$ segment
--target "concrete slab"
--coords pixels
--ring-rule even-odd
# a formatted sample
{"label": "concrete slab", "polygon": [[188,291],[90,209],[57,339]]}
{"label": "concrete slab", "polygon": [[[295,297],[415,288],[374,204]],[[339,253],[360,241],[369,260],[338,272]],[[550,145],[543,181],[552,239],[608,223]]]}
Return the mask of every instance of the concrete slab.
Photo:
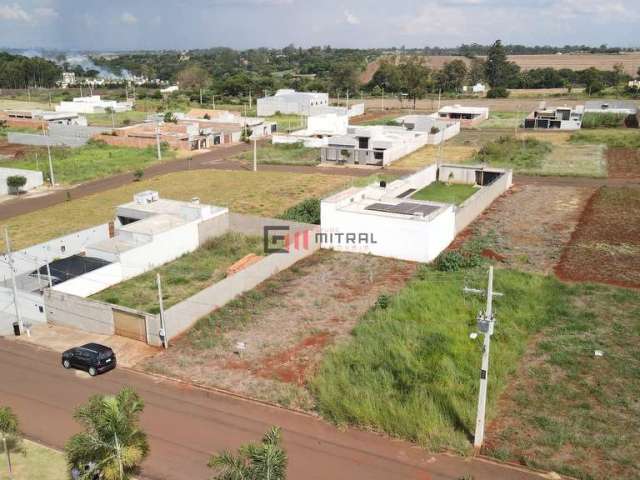
{"label": "concrete slab", "polygon": [[30,337],[23,335],[19,337],[11,336],[4,337],[8,339],[38,345],[61,353],[69,348],[92,342],[103,344],[110,347],[116,353],[118,364],[127,367],[132,367],[141,361],[158,353],[159,349],[138,341],[117,335],[100,335],[66,327],[48,324],[39,324],[32,327]]}

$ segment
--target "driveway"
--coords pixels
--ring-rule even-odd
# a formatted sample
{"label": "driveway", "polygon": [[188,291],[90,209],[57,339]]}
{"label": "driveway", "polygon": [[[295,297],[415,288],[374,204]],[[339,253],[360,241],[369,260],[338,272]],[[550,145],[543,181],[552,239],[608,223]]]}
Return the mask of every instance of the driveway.
{"label": "driveway", "polygon": [[315,417],[261,404],[225,394],[141,374],[122,367],[94,379],[68,371],[59,366],[59,354],[22,343],[0,339],[0,403],[11,406],[19,416],[22,430],[29,438],[60,449],[71,435],[79,430],[72,417],[73,409],[95,393],[114,393],[126,385],[133,386],[146,402],[141,424],[149,436],[151,454],[144,464],[142,476],[151,480],[206,480],[212,473],[206,466],[210,454],[225,449],[234,449],[246,442],[259,439],[271,424],[282,426],[285,445],[290,458],[289,479],[313,480],[343,479],[356,480],[455,480],[467,475],[477,480],[531,480],[541,478],[538,474],[477,459],[466,459],[445,455],[431,455],[405,442],[391,440],[375,434],[348,429],[341,431]]}

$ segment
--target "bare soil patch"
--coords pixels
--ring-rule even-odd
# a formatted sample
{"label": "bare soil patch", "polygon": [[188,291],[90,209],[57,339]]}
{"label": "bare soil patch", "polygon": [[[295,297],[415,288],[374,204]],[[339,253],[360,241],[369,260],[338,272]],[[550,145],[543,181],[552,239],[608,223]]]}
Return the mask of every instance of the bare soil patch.
{"label": "bare soil patch", "polygon": [[608,148],[606,154],[608,174],[609,178],[640,178],[640,150],[628,148]]}
{"label": "bare soil patch", "polygon": [[556,273],[561,279],[573,281],[592,281],[633,288],[640,288],[640,188],[628,187],[601,187],[590,199],[582,214],[579,224],[573,233],[570,242],[564,249],[561,260],[556,269]]}
{"label": "bare soil patch", "polygon": [[[142,368],[198,383],[226,389],[242,394],[293,407],[308,408],[313,407],[313,401],[305,386],[327,347],[345,339],[365,312],[373,306],[381,294],[392,294],[402,288],[415,271],[417,264],[360,254],[320,251],[269,280],[201,320],[191,331],[173,343],[170,349],[140,364]],[[244,342],[245,348],[238,348]]]}
{"label": "bare soil patch", "polygon": [[485,257],[498,261],[509,267],[530,272],[551,273],[580,218],[581,213],[594,189],[593,187],[532,185],[517,185],[493,203],[467,230],[462,232],[454,244],[453,248],[473,237],[483,237],[489,244],[483,253]]}

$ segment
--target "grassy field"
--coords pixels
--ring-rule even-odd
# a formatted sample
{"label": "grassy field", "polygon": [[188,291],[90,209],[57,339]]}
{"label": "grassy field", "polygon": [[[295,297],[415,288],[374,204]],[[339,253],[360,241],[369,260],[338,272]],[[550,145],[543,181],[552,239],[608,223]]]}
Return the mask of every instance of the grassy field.
{"label": "grassy field", "polygon": [[249,253],[263,254],[262,239],[258,237],[248,237],[233,233],[229,233],[210,241],[194,252],[185,255],[159,268],[113,286],[91,297],[91,298],[151,313],[159,313],[156,280],[157,272],[162,276],[164,307],[168,308],[176,304],[224,278],[228,267]]}
{"label": "grassy field", "polygon": [[289,114],[278,114],[266,118],[270,121],[277,123],[277,132],[286,132],[305,128],[305,119],[299,115]]}
{"label": "grassy field", "polygon": [[[125,147],[117,147],[95,142],[75,149],[58,147],[52,149],[52,162],[56,183],[67,184],[73,184],[134,170],[138,168],[143,168],[157,161],[155,148],[149,148],[141,149]],[[41,152],[37,155],[33,153],[18,160],[3,162],[3,166],[8,167],[29,169],[42,171],[47,180],[49,176],[49,169],[46,155]],[[175,152],[166,148],[162,159],[169,159],[175,157]]]}
{"label": "grassy field", "polygon": [[[376,430],[413,441],[433,450],[450,449],[466,453],[470,447],[469,439],[474,429],[481,342],[469,340],[469,334],[475,330],[475,320],[483,299],[462,295],[463,285],[482,287],[486,279],[486,270],[470,276],[470,272],[444,273],[425,270],[420,275],[390,301],[388,308],[374,308],[364,317],[353,331],[351,340],[334,349],[327,355],[311,385],[317,399],[319,411],[327,418],[340,424],[346,423]],[[505,387],[531,337],[543,326],[560,321],[569,311],[569,288],[554,279],[500,269],[495,276],[496,289],[506,295],[496,302],[498,328],[493,338],[491,384],[488,405],[488,415],[491,419],[496,413],[496,400]]]}
{"label": "grassy field", "polygon": [[[320,155],[319,149],[313,148],[306,148],[301,143],[297,144],[273,144],[269,143],[264,145],[259,146],[257,150],[257,160],[259,164],[288,165],[301,165],[314,166],[319,163]],[[251,150],[237,155],[235,158],[249,163],[253,162],[253,150]]]}
{"label": "grassy field", "polygon": [[111,114],[107,113],[91,114],[86,115],[89,125],[96,126],[112,127],[115,122],[115,127],[121,127],[129,124],[142,123],[150,112],[131,110],[133,111],[121,112],[117,112],[113,114],[113,120]]}
{"label": "grassy field", "polygon": [[[98,194],[67,202],[31,213],[11,218],[4,222],[10,228],[13,248],[18,249],[114,219],[116,205],[131,201],[133,194],[145,190],[157,190],[162,197],[188,201],[196,195],[204,202],[228,207],[235,212],[269,216],[276,216],[307,197],[321,197],[350,185],[353,181],[348,177],[317,174],[312,175],[272,172],[252,172],[205,170],[179,172],[135,182]],[[4,242],[0,239],[0,250],[4,249]]]}
{"label": "grassy field", "polygon": [[[45,447],[30,441],[24,440],[25,454],[12,454],[11,458],[13,469],[13,480],[67,480],[69,477],[65,458],[62,453]],[[6,456],[4,452],[0,457],[0,480],[9,480]]]}
{"label": "grassy field", "polygon": [[527,114],[524,112],[509,112],[491,111],[488,119],[482,122],[477,126],[481,129],[509,129],[514,130],[522,121]]}
{"label": "grassy field", "polygon": [[476,150],[472,147],[460,145],[453,145],[446,143],[441,150],[438,146],[428,145],[416,151],[393,163],[387,168],[401,170],[416,170],[435,163],[439,160],[443,163],[462,163],[467,161],[472,157]]}
{"label": "grassy field", "polygon": [[570,142],[574,144],[603,144],[611,148],[629,148],[640,149],[640,131],[632,129],[609,130],[603,129],[601,130],[580,131],[571,135]]}
{"label": "grassy field", "polygon": [[387,115],[371,120],[360,123],[358,124],[364,126],[385,125],[398,125],[394,120],[400,116],[398,113],[393,113],[395,114]]}
{"label": "grassy field", "polygon": [[30,127],[20,127],[10,126],[8,127],[0,128],[0,139],[6,139],[9,132],[32,133],[42,134],[41,130],[36,128]]}
{"label": "grassy field", "polygon": [[477,190],[473,185],[459,184],[449,184],[442,182],[435,182],[414,193],[411,198],[418,200],[423,200],[446,203],[460,204],[476,192]]}
{"label": "grassy field", "polygon": [[[640,466],[637,453],[640,449],[640,360],[637,347],[640,337],[640,292],[616,288],[581,284],[572,286],[571,313],[562,322],[549,324],[542,332],[539,340],[531,345],[499,406],[495,421],[489,427],[487,437],[487,453],[498,458],[558,472],[582,479],[606,480],[611,479],[631,480],[640,478]],[[604,351],[603,357],[594,357],[595,350]]]}

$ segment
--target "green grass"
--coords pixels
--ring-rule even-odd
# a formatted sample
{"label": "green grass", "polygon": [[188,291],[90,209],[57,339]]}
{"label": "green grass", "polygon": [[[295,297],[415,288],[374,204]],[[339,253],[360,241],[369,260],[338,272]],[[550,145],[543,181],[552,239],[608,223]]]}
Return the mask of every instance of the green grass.
{"label": "green grass", "polygon": [[603,144],[611,148],[627,148],[640,149],[640,131],[632,129],[623,129],[619,130],[606,130],[584,131],[580,131],[572,134],[569,141],[574,144]]}
{"label": "green grass", "polygon": [[32,133],[40,134],[42,133],[41,129],[30,127],[24,127],[8,126],[6,127],[0,127],[0,139],[6,139],[9,132]]}
{"label": "green grass", "polygon": [[249,253],[263,254],[262,247],[262,239],[258,237],[249,237],[234,233],[228,233],[210,241],[194,252],[185,255],[157,269],[138,276],[109,288],[90,297],[94,299],[152,313],[158,313],[159,309],[158,305],[156,281],[156,274],[160,273],[163,284],[163,293],[164,307],[168,308],[200,291],[206,287],[223,279],[229,266]]}
{"label": "green grass", "polygon": [[[422,274],[391,300],[388,309],[372,309],[353,331],[351,340],[331,350],[326,356],[311,384],[321,415],[339,424],[353,424],[417,442],[433,450],[449,448],[459,452],[467,452],[470,446],[469,439],[474,429],[481,343],[469,340],[469,334],[475,330],[475,318],[482,305],[482,299],[462,295],[463,285],[482,287],[486,279],[484,270],[473,282],[468,271],[448,274],[423,269]],[[507,384],[531,336],[545,325],[561,321],[569,312],[569,288],[554,279],[500,269],[495,276],[496,289],[506,295],[496,301],[497,329],[493,338],[491,380],[487,415],[492,419],[496,410],[496,400]]]}
{"label": "green grass", "polygon": [[290,131],[299,130],[305,128],[306,123],[304,117],[299,115],[289,114],[277,114],[266,118],[268,120],[277,123],[277,132],[286,132]]}
{"label": "green grass", "polygon": [[[306,148],[301,143],[291,144],[273,144],[269,143],[258,147],[257,152],[257,160],[259,164],[288,165],[299,165],[314,166],[318,164],[320,158],[319,149],[313,148]],[[237,155],[236,158],[248,162],[253,162],[253,150],[251,150]]]}
{"label": "green grass", "polygon": [[[113,119],[115,122],[115,127],[119,127],[131,124],[142,123],[151,112],[137,111],[132,111],[125,112],[117,112],[113,114]],[[100,113],[98,114],[87,114],[86,116],[90,125],[95,126],[113,127],[112,115],[108,113]]]}
{"label": "green grass", "polygon": [[[134,148],[110,146],[95,141],[85,146],[73,149],[60,147],[52,148],[53,166],[56,183],[73,184],[108,176],[145,167],[157,161],[155,148],[138,149]],[[4,167],[21,168],[42,171],[47,180],[49,176],[49,170],[46,152],[40,150],[39,154],[33,153],[22,159],[3,162]],[[169,159],[175,156],[175,152],[166,149],[162,159]]]}
{"label": "green grass", "polygon": [[473,185],[461,184],[449,184],[442,182],[434,182],[426,187],[416,192],[412,195],[412,199],[454,204],[459,205],[476,192],[477,190]]}
{"label": "green grass", "polygon": [[533,138],[518,139],[511,136],[502,136],[483,146],[471,160],[471,163],[485,163],[492,166],[512,168],[517,171],[538,172],[543,164],[543,159],[551,152],[553,147],[551,143]]}
{"label": "green grass", "polygon": [[514,130],[516,126],[519,126],[526,115],[524,112],[509,112],[491,111],[489,117],[489,118],[478,125],[479,129],[509,129]]}
{"label": "green grass", "polygon": [[[13,480],[67,480],[69,477],[65,458],[63,453],[50,449],[38,444],[24,440],[25,454],[15,453],[11,456],[13,471]],[[3,451],[0,456],[0,480],[9,480],[7,465],[6,455]]]}
{"label": "green grass", "polygon": [[628,116],[626,114],[606,113],[593,113],[589,112],[584,115],[582,121],[582,128],[585,129],[610,128],[621,128],[625,126],[625,120]]}
{"label": "green grass", "polygon": [[399,114],[394,114],[392,115],[388,115],[384,116],[371,120],[364,122],[358,124],[361,125],[366,126],[385,125],[398,125],[398,123],[394,120],[400,116]]}

